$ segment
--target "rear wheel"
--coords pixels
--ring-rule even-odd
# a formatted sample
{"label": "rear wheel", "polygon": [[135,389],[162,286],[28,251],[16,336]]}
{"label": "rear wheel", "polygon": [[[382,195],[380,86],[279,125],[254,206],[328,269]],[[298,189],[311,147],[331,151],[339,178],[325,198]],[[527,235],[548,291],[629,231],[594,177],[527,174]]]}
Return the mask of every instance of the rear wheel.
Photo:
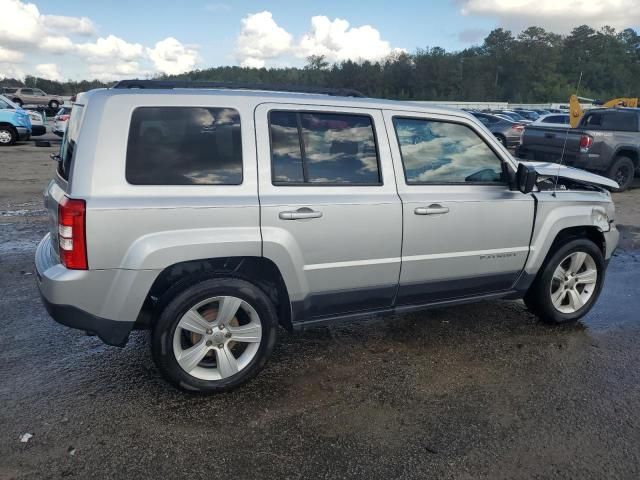
{"label": "rear wheel", "polygon": [[17,104],[17,105],[22,106],[23,104],[22,100],[19,98],[14,98],[12,101]]}
{"label": "rear wheel", "polygon": [[630,158],[623,156],[617,156],[607,173],[607,176],[618,183],[619,188],[613,191],[620,192],[627,190],[631,185],[633,181],[635,168],[633,162]]}
{"label": "rear wheel", "polygon": [[499,143],[506,147],[507,144],[506,139],[503,135],[497,134],[493,135],[495,136]]}
{"label": "rear wheel", "polygon": [[157,366],[166,378],[181,389],[210,393],[227,391],[241,385],[256,375],[263,368],[275,344],[277,324],[276,308],[262,290],[247,281],[234,278],[214,278],[194,285],[179,293],[163,310],[154,328],[152,339],[152,353]]}
{"label": "rear wheel", "polygon": [[589,312],[599,295],[603,285],[605,269],[603,256],[600,250],[592,241],[585,239],[574,239],[561,246],[546,260],[536,279],[524,299],[527,307],[543,321],[554,324],[569,323],[579,319]]}
{"label": "rear wheel", "polygon": [[17,136],[15,131],[12,127],[6,126],[0,126],[0,146],[8,146],[13,144],[17,140]]}

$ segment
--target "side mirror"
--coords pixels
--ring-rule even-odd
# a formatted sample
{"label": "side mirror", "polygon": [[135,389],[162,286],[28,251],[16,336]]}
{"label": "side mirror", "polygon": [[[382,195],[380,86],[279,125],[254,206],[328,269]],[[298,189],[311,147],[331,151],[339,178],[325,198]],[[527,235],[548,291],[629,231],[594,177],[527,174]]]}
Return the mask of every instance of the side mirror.
{"label": "side mirror", "polygon": [[537,178],[537,174],[534,168],[522,162],[518,163],[518,168],[516,176],[516,185],[518,190],[523,193],[530,193],[535,187]]}

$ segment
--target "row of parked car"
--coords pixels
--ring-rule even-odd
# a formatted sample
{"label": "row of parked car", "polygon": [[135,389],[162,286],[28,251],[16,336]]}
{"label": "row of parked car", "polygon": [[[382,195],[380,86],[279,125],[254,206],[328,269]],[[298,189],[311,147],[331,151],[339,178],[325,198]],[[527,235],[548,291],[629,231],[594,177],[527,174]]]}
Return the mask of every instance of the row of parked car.
{"label": "row of parked car", "polygon": [[569,114],[557,109],[549,109],[545,110],[541,109],[531,110],[520,109],[510,110],[478,110],[468,109],[467,111],[480,120],[494,135],[502,144],[509,148],[514,148],[519,145],[525,126],[531,125],[554,126],[560,128],[570,128],[569,121]]}
{"label": "row of parked car", "polygon": [[[47,130],[47,115],[45,110],[41,109],[24,108],[21,104],[16,103],[4,95],[0,95],[0,146],[6,146],[14,144],[17,141],[24,141],[34,137],[40,136],[45,134]],[[58,108],[53,120],[52,132],[62,138],[69,118],[70,108],[64,106]]]}

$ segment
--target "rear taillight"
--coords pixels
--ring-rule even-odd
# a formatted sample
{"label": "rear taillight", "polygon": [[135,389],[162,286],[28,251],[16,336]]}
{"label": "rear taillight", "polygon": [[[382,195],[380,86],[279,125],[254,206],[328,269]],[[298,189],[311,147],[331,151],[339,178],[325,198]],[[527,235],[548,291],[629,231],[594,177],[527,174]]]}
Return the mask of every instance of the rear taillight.
{"label": "rear taillight", "polygon": [[65,114],[63,115],[58,116],[58,119],[61,121],[68,121],[70,116],[70,115]]}
{"label": "rear taillight", "polygon": [[58,207],[58,235],[60,258],[63,265],[68,269],[87,270],[86,236],[85,232],[86,216],[86,205],[84,200],[74,199],[63,197]]}
{"label": "rear taillight", "polygon": [[589,149],[593,144],[593,138],[590,136],[585,134],[581,136],[580,141],[580,151],[583,153],[587,152]]}
{"label": "rear taillight", "polygon": [[521,132],[524,130],[524,126],[520,124],[513,124],[511,128],[512,129],[516,131]]}

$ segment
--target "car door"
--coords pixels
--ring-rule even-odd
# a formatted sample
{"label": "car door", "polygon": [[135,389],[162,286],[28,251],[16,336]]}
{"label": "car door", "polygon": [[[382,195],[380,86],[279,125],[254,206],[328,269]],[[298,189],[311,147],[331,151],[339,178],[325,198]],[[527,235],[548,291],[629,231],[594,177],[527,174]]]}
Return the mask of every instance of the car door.
{"label": "car door", "polygon": [[25,105],[30,105],[34,104],[34,96],[33,89],[29,88],[22,88],[20,92],[20,97]]}
{"label": "car door", "polygon": [[510,290],[523,268],[528,254],[534,215],[534,201],[532,197],[509,189],[501,168],[507,154],[494,141],[490,133],[466,117],[446,114],[428,115],[411,112],[386,111],[384,115],[398,181],[398,191],[403,203],[403,217],[404,221],[402,263],[397,304],[421,304],[482,295]]}
{"label": "car door", "polygon": [[274,262],[282,272],[293,307],[294,321],[310,320],[372,309],[391,307],[396,293],[399,275],[402,228],[402,206],[396,191],[392,162],[381,110],[289,104],[261,104],[255,110],[259,174],[259,190],[263,255]]}
{"label": "car door", "polygon": [[33,104],[38,105],[44,105],[48,103],[47,100],[46,93],[39,89],[33,89]]}

